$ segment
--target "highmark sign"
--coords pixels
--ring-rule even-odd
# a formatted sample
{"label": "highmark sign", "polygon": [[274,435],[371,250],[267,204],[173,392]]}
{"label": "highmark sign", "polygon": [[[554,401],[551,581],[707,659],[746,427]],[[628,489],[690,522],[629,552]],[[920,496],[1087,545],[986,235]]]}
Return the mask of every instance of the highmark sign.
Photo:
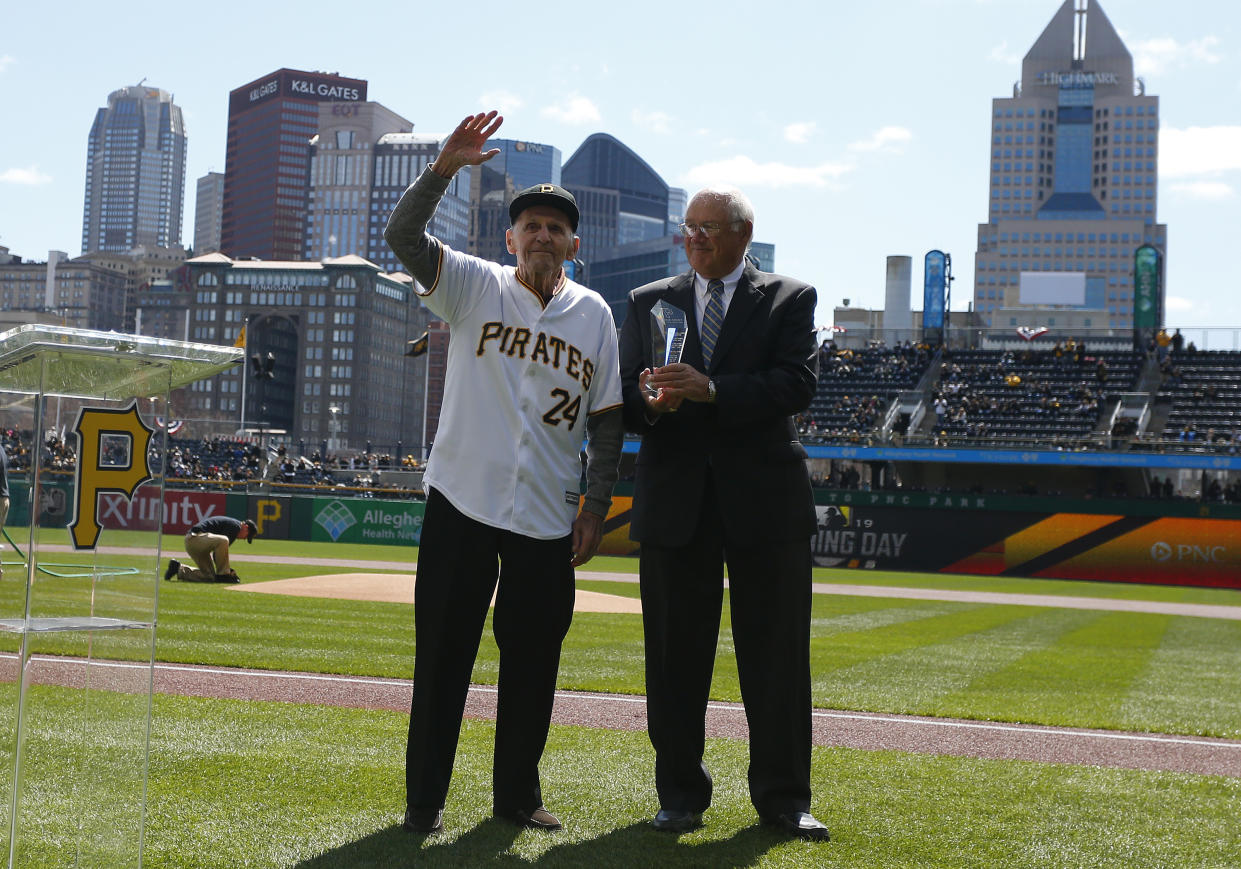
{"label": "highmark sign", "polygon": [[331,499],[315,498],[312,511],[314,515],[311,540],[356,543],[401,543],[419,545],[425,504],[421,502],[403,501],[385,501],[370,499]]}
{"label": "highmark sign", "polygon": [[1114,72],[1083,72],[1079,71],[1059,72],[1044,71],[1036,76],[1036,83],[1041,86],[1074,87],[1090,87],[1098,85],[1120,85],[1119,76]]}

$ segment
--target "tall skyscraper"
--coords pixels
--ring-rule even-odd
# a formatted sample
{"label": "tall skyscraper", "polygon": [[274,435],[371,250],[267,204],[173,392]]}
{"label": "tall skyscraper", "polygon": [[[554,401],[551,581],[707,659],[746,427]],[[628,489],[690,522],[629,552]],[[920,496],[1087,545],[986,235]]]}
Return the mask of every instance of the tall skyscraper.
{"label": "tall skyscraper", "polygon": [[231,257],[286,261],[302,259],[305,247],[306,212],[310,159],[309,141],[317,132],[320,102],[365,102],[368,82],[332,74],[281,69],[231,91],[229,102],[221,250]]}
{"label": "tall skyscraper", "polygon": [[305,240],[305,255],[308,260],[352,254],[366,256],[369,249],[368,233],[372,208],[372,184],[375,174],[376,144],[387,133],[409,133],[413,126],[411,122],[378,103],[368,102],[320,104],[316,135],[311,141],[311,168]]}
{"label": "tall skyscraper", "polygon": [[596,133],[587,138],[563,166],[561,183],[577,197],[581,213],[579,235],[582,239],[583,259],[589,264],[594,250],[656,238],[667,234],[670,190],[659,174],[627,146],[608,134]]}
{"label": "tall skyscraper", "polygon": [[1011,97],[992,100],[989,222],[979,225],[973,302],[982,324],[996,329],[1022,325],[1044,325],[1094,331],[1131,329],[1134,321],[1133,270],[1135,249],[1147,243],[1166,253],[1166,226],[1158,224],[1156,207],[1159,98],[1145,94],[1145,84],[1134,76],[1132,58],[1097,1],[1066,0],[1023,60],[1021,78]]}
{"label": "tall skyscraper", "polygon": [[[374,147],[374,169],[369,208],[369,225],[365,257],[389,274],[405,270],[382,236],[388,218],[403,192],[438,155],[444,136],[402,132],[393,132],[380,136]],[[467,251],[470,222],[470,194],[472,180],[480,167],[462,167],[451,181],[432,218],[429,229],[432,235],[459,251]]]}
{"label": "tall skyscraper", "polygon": [[492,138],[485,144],[484,149],[498,148],[501,153],[487,162],[488,167],[508,175],[512,180],[514,189],[518,191],[537,184],[546,183],[561,184],[561,151],[552,145],[508,139]]}
{"label": "tall skyscraper", "polygon": [[[660,175],[636,153],[609,134],[597,133],[586,138],[562,169],[562,185],[576,197],[580,214],[578,234],[582,241],[579,256],[585,266],[585,283],[605,297],[618,324],[624,319],[629,291],[649,282],[689,269],[679,228],[687,208],[688,194],[683,188],[670,188]],[[761,267],[771,271],[774,266],[774,245],[755,242],[750,247]]]}
{"label": "tall skyscraper", "polygon": [[89,136],[81,248],[83,253],[125,251],[142,244],[164,247],[180,243],[184,198],[187,138],[181,110],[169,92],[139,84],[111,92],[107,106],[98,110]]}
{"label": "tall skyscraper", "polygon": [[197,180],[195,207],[194,252],[199,255],[220,250],[224,181],[224,173],[209,172]]}

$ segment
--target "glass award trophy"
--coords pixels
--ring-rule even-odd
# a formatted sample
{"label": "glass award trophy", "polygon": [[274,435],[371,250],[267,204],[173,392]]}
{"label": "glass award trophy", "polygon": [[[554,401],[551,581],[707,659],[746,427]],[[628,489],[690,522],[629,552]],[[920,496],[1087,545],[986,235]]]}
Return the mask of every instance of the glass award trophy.
{"label": "glass award trophy", "polygon": [[[680,362],[687,332],[687,313],[669,302],[661,300],[653,306],[650,313],[651,323],[651,357],[650,366],[653,370],[666,365]],[[644,390],[651,398],[658,397],[658,390],[647,385]]]}

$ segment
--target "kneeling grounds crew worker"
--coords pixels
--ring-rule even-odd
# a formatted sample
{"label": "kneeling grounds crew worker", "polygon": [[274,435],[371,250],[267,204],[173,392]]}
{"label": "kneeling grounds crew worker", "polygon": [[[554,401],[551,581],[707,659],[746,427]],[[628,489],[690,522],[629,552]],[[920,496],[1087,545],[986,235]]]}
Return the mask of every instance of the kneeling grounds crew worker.
{"label": "kneeling grounds crew worker", "polygon": [[224,516],[212,516],[193,526],[187,533],[185,539],[185,550],[197,567],[193,568],[172,558],[164,575],[165,581],[176,577],[179,581],[240,583],[240,579],[229,563],[230,545],[239,538],[252,543],[258,533],[256,523],[251,519],[239,520]]}

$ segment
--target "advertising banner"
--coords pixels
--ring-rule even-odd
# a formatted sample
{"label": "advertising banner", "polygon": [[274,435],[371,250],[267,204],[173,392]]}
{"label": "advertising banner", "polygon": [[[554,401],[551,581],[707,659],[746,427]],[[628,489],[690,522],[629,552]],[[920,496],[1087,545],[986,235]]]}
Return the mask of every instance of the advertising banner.
{"label": "advertising banner", "polygon": [[[61,478],[51,478],[41,484],[38,502],[40,512],[38,525],[46,527],[64,527],[69,520],[72,510],[73,483],[71,477],[66,476]],[[15,527],[30,525],[29,484],[26,480],[10,479],[10,508],[5,525]]]}
{"label": "advertising banner", "polygon": [[[144,485],[137,489],[132,499],[126,499],[122,493],[104,491],[99,493],[97,515],[100,526],[105,529],[124,530],[154,530],[161,513],[160,487],[156,485]],[[211,516],[226,514],[226,493],[182,490],[165,490],[162,503],[162,532],[169,534],[183,534],[195,524]]]}
{"label": "advertising banner", "polygon": [[1064,513],[1049,514],[1000,511],[969,511],[967,523],[958,509],[887,509],[850,505],[819,505],[819,527],[811,545],[815,566],[1147,583],[1241,588],[1241,520]]}
{"label": "advertising banner", "polygon": [[425,505],[422,501],[393,501],[369,499],[313,498],[311,540],[357,543],[400,544],[419,545]]}
{"label": "advertising banner", "polygon": [[946,256],[942,251],[932,250],[924,256],[924,302],[923,329],[928,330],[942,330],[944,325],[945,309],[945,284]]}
{"label": "advertising banner", "polygon": [[1134,329],[1140,331],[1153,333],[1161,326],[1160,257],[1159,251],[1151,245],[1142,245],[1136,249],[1134,259]]}

